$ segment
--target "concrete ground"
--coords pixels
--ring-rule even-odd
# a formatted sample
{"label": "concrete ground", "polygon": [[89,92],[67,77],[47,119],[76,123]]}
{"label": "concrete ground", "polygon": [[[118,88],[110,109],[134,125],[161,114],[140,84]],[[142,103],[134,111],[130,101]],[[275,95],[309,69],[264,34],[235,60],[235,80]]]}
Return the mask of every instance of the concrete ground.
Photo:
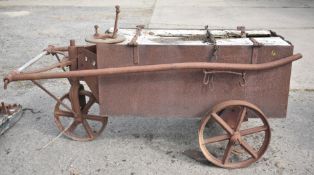
{"label": "concrete ground", "polygon": [[[58,131],[54,125],[52,112],[55,102],[29,82],[22,82],[12,83],[6,91],[0,89],[0,101],[21,103],[24,108],[30,108],[41,112],[33,114],[29,111],[25,111],[23,118],[10,130],[0,137],[0,174],[179,174],[314,174],[313,160],[314,130],[314,78],[313,73],[314,59],[310,56],[314,55],[313,45],[314,37],[314,1],[304,0],[295,1],[289,0],[257,0],[253,1],[239,0],[228,1],[224,0],[209,0],[183,1],[176,0],[106,1],[97,0],[93,1],[82,0],[74,1],[49,0],[45,1],[31,0],[27,1],[17,0],[0,0],[0,78],[38,53],[49,44],[60,45],[67,45],[70,39],[75,39],[79,43],[84,44],[84,37],[93,32],[93,25],[98,24],[104,29],[112,26],[114,14],[113,6],[118,2],[121,6],[122,14],[120,26],[125,27],[133,27],[139,24],[144,24],[151,28],[202,28],[205,24],[212,28],[235,28],[239,25],[244,25],[248,28],[259,28],[272,29],[284,36],[295,45],[295,51],[303,54],[304,58],[293,64],[288,114],[286,119],[271,119],[272,137],[270,147],[261,160],[247,168],[235,170],[228,170],[195,161],[184,153],[188,150],[198,150],[197,131],[199,120],[195,119],[174,119],[110,118],[109,123],[104,133],[93,142],[77,142],[61,137],[44,149],[39,149],[58,135]],[[65,81],[55,80],[40,81],[53,92],[60,96],[69,90]],[[38,65],[43,65],[53,61],[48,58]],[[0,88],[4,83],[0,82]]]}

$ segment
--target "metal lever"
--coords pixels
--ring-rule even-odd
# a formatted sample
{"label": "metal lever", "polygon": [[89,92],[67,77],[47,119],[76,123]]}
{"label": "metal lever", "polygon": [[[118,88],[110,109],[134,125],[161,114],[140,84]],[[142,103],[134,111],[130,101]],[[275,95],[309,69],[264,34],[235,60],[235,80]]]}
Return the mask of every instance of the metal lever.
{"label": "metal lever", "polygon": [[116,38],[117,37],[118,27],[118,22],[120,10],[120,6],[118,5],[115,6],[116,10],[116,13],[114,26],[114,30],[112,36],[112,38]]}
{"label": "metal lever", "polygon": [[113,33],[111,34],[106,33],[104,34],[99,33],[99,27],[100,26],[96,25],[94,27],[95,32],[93,36],[95,40],[96,39],[116,39],[118,35],[117,36],[118,28],[118,22],[120,10],[120,6],[118,5],[115,6],[116,10],[115,20]]}

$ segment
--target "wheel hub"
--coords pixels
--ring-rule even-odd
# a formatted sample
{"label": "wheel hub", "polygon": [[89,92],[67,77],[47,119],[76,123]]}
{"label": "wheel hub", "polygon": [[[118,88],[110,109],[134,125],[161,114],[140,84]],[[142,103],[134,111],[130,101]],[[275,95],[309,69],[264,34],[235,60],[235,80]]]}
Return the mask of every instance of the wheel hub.
{"label": "wheel hub", "polygon": [[82,122],[82,117],[76,117],[75,120],[76,121],[80,123]]}
{"label": "wheel hub", "polygon": [[231,136],[230,141],[234,144],[238,141],[240,141],[241,135],[238,131],[236,132]]}

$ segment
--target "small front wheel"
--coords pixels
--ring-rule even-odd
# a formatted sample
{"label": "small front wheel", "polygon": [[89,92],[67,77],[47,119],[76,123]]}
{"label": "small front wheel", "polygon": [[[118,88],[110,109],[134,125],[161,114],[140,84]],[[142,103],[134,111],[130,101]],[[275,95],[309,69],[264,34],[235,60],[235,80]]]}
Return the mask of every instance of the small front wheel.
{"label": "small front wheel", "polygon": [[[205,116],[202,120],[198,131],[199,139],[199,145],[206,159],[215,165],[225,168],[241,168],[246,167],[255,162],[265,153],[270,142],[271,133],[269,124],[266,117],[262,111],[254,105],[246,101],[234,100],[223,102],[215,106],[212,111]],[[239,111],[234,113],[233,119],[236,126],[230,126],[221,115],[226,110]],[[216,128],[209,128],[205,126],[211,119],[220,130],[218,134],[213,131]],[[243,121],[250,116],[250,120],[246,122]]]}
{"label": "small front wheel", "polygon": [[79,101],[81,110],[79,113],[75,114],[62,106],[62,103],[72,107],[71,102],[69,95],[69,93],[65,94],[55,106],[54,115],[54,119],[57,126],[60,131],[66,136],[74,140],[79,141],[88,141],[93,140],[102,133],[105,128],[107,124],[108,118],[107,116],[102,116],[97,114],[93,114],[92,107],[97,104],[96,98],[94,96],[91,92],[82,89],[79,93],[80,100]]}

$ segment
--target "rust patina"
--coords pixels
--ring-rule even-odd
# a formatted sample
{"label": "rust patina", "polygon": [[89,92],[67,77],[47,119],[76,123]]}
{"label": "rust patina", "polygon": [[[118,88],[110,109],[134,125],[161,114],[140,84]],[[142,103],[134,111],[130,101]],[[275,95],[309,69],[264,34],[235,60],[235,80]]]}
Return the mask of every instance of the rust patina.
{"label": "rust patina", "polygon": [[[63,47],[48,46],[44,51],[19,68],[8,74],[4,79],[5,89],[10,82],[29,80],[40,88],[57,101],[54,112],[55,123],[60,131],[66,136],[74,140],[86,141],[95,139],[106,128],[108,117],[129,116],[154,117],[203,117],[198,131],[200,148],[206,158],[215,165],[226,168],[240,168],[245,167],[256,161],[265,153],[270,141],[270,128],[267,117],[286,117],[291,69],[292,62],[301,58],[301,54],[293,54],[293,45],[271,30],[246,30],[243,25],[234,30],[216,30],[206,29],[192,30],[146,29],[140,25],[133,29],[118,29],[119,6],[116,6],[116,18],[113,30],[109,29],[107,33],[100,33],[99,26],[95,26],[95,33],[85,39],[93,45],[77,46],[72,39],[69,46]],[[36,80],[57,78],[67,78],[70,84],[70,91],[60,98],[54,95]],[[57,57],[57,63],[37,70],[24,71],[30,66],[46,55],[52,55]],[[213,136],[208,136],[207,127],[212,122],[220,126],[223,132]],[[210,145],[214,145],[221,142],[226,143],[220,156],[209,149]],[[245,137],[261,133],[261,143],[257,146]],[[99,104],[99,114],[92,114],[91,109],[94,104]],[[258,125],[247,128],[242,128],[252,119]],[[81,126],[85,134],[81,135],[75,131]],[[239,147],[245,155],[243,159],[239,159]],[[64,125],[63,118],[68,118],[71,122]],[[50,72],[54,69],[62,69],[64,72]],[[97,123],[98,128],[94,128],[91,122]],[[7,110],[3,106],[0,110]]]}

